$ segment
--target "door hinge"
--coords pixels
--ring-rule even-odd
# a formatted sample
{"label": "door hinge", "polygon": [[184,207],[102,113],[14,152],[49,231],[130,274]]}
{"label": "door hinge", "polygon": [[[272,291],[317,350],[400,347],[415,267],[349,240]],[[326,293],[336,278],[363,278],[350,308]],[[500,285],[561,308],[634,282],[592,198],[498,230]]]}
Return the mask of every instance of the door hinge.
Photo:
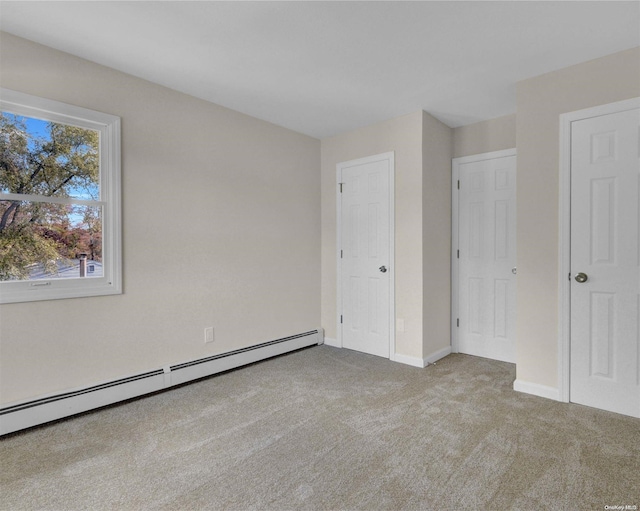
{"label": "door hinge", "polygon": [[459,191],[460,187],[460,180],[458,180],[457,183],[457,188]]}
{"label": "door hinge", "polygon": [[459,327],[459,318],[457,318],[457,322],[456,326]]}
{"label": "door hinge", "polygon": [[340,322],[342,325],[343,321],[343,317],[341,314],[340,318]]}
{"label": "door hinge", "polygon": [[343,191],[343,184],[345,183],[339,183],[340,193],[344,192]]}
{"label": "door hinge", "polygon": [[460,252],[458,248],[457,253],[457,257],[459,260],[460,256]]}
{"label": "door hinge", "polygon": [[340,250],[340,258],[343,258],[343,250]]}

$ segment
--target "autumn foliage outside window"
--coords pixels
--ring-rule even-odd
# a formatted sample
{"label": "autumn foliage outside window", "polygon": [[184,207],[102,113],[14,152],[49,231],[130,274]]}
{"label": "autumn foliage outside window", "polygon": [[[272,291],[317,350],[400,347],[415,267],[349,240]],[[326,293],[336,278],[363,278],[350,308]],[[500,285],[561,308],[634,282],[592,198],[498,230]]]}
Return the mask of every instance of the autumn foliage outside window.
{"label": "autumn foliage outside window", "polygon": [[[28,196],[31,200],[4,200],[0,202],[0,280],[27,279],[47,277],[52,278],[63,276],[61,270],[71,268],[82,257],[91,261],[102,262],[102,237],[101,206],[90,206],[90,201],[99,201],[99,133],[93,130],[30,118],[2,112],[0,119],[0,192]],[[66,203],[52,202],[50,198],[67,199]]]}

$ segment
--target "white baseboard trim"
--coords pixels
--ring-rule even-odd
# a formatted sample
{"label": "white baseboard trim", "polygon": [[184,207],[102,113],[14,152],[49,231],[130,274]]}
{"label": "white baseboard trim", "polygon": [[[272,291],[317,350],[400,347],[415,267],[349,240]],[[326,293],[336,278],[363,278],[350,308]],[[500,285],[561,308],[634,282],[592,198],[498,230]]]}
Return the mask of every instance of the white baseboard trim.
{"label": "white baseboard trim", "polygon": [[391,358],[392,361],[419,368],[424,368],[425,366],[424,360],[420,358],[396,353]]}
{"label": "white baseboard trim", "polygon": [[559,390],[556,388],[521,380],[515,380],[512,388],[516,391],[533,395],[557,401],[560,401],[560,397]]}
{"label": "white baseboard trim", "polygon": [[322,344],[322,330],[320,329],[205,358],[157,369],[149,372],[62,393],[48,395],[36,399],[10,404],[0,408],[0,435],[3,435],[115,403],[137,397],[208,376],[317,344]]}
{"label": "white baseboard trim", "polygon": [[342,347],[338,342],[336,339],[325,337],[324,340],[324,344],[330,346],[340,348]]}
{"label": "white baseboard trim", "polygon": [[424,359],[424,365],[433,364],[452,353],[452,349],[451,346],[448,346],[435,352],[431,354]]}
{"label": "white baseboard trim", "polygon": [[424,358],[420,358],[401,354],[396,354],[391,357],[391,360],[396,362],[401,363],[415,367],[423,368],[434,363],[450,354],[451,354],[451,347],[449,346],[435,352]]}

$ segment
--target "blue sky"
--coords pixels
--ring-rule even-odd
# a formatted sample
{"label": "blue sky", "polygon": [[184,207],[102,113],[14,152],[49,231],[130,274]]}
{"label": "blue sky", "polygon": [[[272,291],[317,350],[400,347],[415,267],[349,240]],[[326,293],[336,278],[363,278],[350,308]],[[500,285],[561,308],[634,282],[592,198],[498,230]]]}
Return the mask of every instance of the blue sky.
{"label": "blue sky", "polygon": [[46,128],[48,121],[32,118],[26,117],[21,118],[25,121],[27,128],[28,133],[36,136],[43,137],[47,137],[48,133]]}
{"label": "blue sky", "polygon": [[[47,127],[48,121],[43,120],[29,117],[22,116],[14,114],[7,112],[2,112],[2,114],[11,120],[17,120],[25,123],[27,129],[27,133],[32,137],[39,137],[48,138],[48,132]],[[32,143],[30,141],[30,146]]]}

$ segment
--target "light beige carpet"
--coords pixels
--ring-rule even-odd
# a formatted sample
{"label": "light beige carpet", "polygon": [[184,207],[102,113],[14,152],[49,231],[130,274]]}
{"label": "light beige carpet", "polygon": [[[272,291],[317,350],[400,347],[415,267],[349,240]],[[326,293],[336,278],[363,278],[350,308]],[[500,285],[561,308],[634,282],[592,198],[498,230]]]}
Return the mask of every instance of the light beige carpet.
{"label": "light beige carpet", "polygon": [[256,510],[402,510],[604,510],[606,506],[640,505],[640,420],[575,405],[563,404],[512,391],[514,365],[462,355],[452,355],[427,368],[417,369],[355,352],[320,345],[159,394],[0,439],[1,481],[0,509],[12,510],[31,509],[194,510],[199,509]]}

